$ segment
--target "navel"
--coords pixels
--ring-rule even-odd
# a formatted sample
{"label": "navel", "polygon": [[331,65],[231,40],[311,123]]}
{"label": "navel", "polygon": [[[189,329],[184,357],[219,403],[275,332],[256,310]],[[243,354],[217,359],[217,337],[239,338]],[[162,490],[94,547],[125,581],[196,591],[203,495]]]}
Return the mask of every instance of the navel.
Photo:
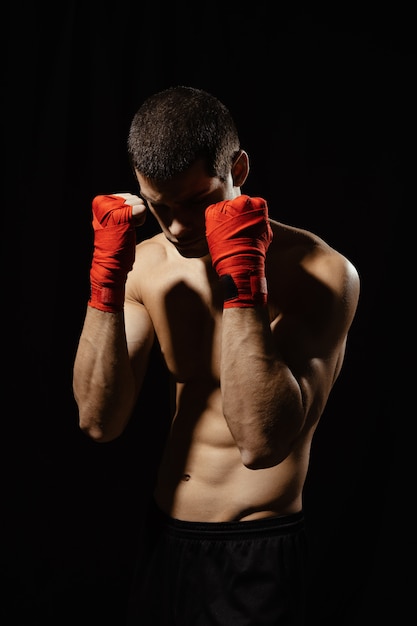
{"label": "navel", "polygon": [[191,477],[189,474],[183,474],[182,479],[184,481],[189,481]]}

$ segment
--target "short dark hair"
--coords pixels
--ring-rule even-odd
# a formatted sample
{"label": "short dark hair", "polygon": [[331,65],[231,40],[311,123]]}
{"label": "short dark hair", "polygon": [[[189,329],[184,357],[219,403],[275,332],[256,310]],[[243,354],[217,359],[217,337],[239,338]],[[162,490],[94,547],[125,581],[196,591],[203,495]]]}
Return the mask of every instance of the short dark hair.
{"label": "short dark hair", "polygon": [[225,180],[235,157],[240,148],[239,136],[233,119],[227,107],[214,96],[204,90],[186,86],[175,86],[164,90],[147,98],[140,107],[133,118],[128,135],[128,152],[131,163],[135,170],[148,178],[159,180],[167,180],[178,174],[183,172],[200,159],[204,161],[208,175]]}

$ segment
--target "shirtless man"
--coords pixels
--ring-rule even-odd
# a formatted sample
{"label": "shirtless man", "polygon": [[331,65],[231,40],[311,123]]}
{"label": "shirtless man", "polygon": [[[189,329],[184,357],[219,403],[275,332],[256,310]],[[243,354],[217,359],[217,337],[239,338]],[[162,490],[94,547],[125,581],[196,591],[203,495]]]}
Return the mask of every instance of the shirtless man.
{"label": "shirtless man", "polygon": [[[228,109],[209,93],[191,87],[175,87],[151,96],[141,105],[132,122],[127,146],[139,187],[139,195],[124,193],[96,197],[93,202],[94,251],[90,275],[91,293],[74,365],[74,390],[81,429],[97,442],[107,442],[120,436],[132,415],[145,374],[151,349],[156,337],[175,387],[175,408],[149,510],[149,538],[145,539],[134,587],[130,624],[145,626],[297,626],[304,623],[305,531],[303,513],[303,493],[313,435],[343,363],[348,332],[356,311],[359,294],[358,272],[346,258],[313,233],[269,219],[266,200],[241,194],[249,169],[248,154],[241,148],[237,131]],[[136,244],[136,233],[149,210],[163,231]]]}

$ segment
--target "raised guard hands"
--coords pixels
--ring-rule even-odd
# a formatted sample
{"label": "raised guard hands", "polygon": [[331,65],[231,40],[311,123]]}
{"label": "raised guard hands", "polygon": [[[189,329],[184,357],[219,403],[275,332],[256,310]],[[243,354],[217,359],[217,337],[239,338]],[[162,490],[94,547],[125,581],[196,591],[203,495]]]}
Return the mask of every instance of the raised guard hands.
{"label": "raised guard hands", "polygon": [[261,198],[240,195],[232,200],[223,201],[209,206],[206,210],[206,235],[213,265],[219,276],[224,289],[224,308],[246,308],[258,306],[267,306],[267,284],[265,274],[265,256],[273,236],[269,221],[267,203]]}
{"label": "raised guard hands", "polygon": [[94,239],[94,249],[90,273],[90,280],[91,290],[88,305],[106,312],[117,312],[123,310],[126,278],[128,273],[132,268],[135,256],[136,235],[135,226],[140,225],[145,219],[146,207],[142,199],[135,195],[127,193],[113,195],[99,195],[94,198],[92,204]]}

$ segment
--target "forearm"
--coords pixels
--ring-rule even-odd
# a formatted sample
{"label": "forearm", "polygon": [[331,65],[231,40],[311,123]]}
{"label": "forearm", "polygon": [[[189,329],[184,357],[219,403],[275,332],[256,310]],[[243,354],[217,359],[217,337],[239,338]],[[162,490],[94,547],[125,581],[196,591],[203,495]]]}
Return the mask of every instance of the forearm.
{"label": "forearm", "polygon": [[136,242],[135,225],[143,222],[146,208],[141,198],[128,193],[113,195],[99,195],[94,198],[92,204],[92,223],[94,234],[94,248],[90,272],[90,298],[74,364],[73,379],[73,391],[79,410],[79,423],[82,430],[97,441],[109,441],[120,435],[124,429],[132,411],[138,388],[132,368],[127,346],[124,311],[125,287],[127,276],[133,266]]}
{"label": "forearm", "polygon": [[304,412],[301,391],[297,381],[274,347],[266,308],[230,309],[223,311],[223,318],[221,372],[221,383],[224,414],[229,427],[240,450],[243,463],[253,469],[275,465],[285,458],[304,421]]}
{"label": "forearm", "polygon": [[304,423],[304,414],[301,389],[292,372],[279,353],[273,340],[268,313],[268,291],[265,270],[266,253],[274,235],[269,222],[267,204],[262,198],[253,198],[243,195],[235,198],[211,205],[206,210],[206,233],[213,264],[222,284],[224,301],[223,312],[221,363],[221,386],[224,416],[241,454],[242,461],[248,468],[255,469],[273,466],[285,459],[291,450],[291,446]]}
{"label": "forearm", "polygon": [[103,442],[112,440],[121,434],[127,423],[134,405],[136,394],[135,384],[126,343],[123,313],[107,313],[88,306],[84,325],[81,335],[74,364],[73,377],[74,396],[78,406],[80,428],[93,439]]}

